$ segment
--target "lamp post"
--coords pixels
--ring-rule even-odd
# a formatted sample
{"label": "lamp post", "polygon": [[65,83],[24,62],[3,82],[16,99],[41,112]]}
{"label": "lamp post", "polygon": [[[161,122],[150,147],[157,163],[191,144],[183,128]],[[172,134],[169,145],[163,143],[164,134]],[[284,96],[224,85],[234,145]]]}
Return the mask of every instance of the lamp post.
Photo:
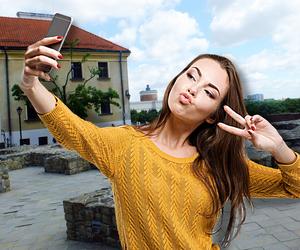
{"label": "lamp post", "polygon": [[22,135],[21,120],[21,114],[23,110],[20,106],[19,108],[18,106],[17,111],[19,118],[19,123],[20,137],[20,145],[24,144],[22,142]]}

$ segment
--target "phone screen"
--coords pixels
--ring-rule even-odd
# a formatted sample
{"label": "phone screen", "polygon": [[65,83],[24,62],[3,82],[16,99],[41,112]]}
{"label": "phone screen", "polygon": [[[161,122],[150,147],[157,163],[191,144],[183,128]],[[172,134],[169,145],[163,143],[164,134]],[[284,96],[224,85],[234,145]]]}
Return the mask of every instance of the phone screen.
{"label": "phone screen", "polygon": [[[71,24],[71,18],[64,16],[60,14],[56,14],[53,19],[49,29],[48,32],[47,37],[58,36],[63,36],[65,39],[65,35],[66,36]],[[58,51],[60,51],[61,47],[63,43],[64,39],[60,42],[55,44],[50,45],[50,47]]]}
{"label": "phone screen", "polygon": [[[46,37],[58,36],[62,36],[64,38],[59,42],[54,44],[46,45],[49,47],[54,49],[58,51],[60,51],[63,44],[70,28],[72,23],[72,18],[58,13],[56,13],[53,18],[47,33]],[[51,66],[47,65],[40,65],[38,70],[42,70],[46,73],[50,73],[51,69],[52,69]]]}

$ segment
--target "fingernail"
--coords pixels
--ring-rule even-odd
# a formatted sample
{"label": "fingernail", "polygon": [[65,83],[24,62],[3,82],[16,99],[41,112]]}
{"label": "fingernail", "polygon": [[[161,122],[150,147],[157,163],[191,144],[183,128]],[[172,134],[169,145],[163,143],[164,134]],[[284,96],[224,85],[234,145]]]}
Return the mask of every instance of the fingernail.
{"label": "fingernail", "polygon": [[61,68],[61,65],[57,64],[57,67],[60,68]]}
{"label": "fingernail", "polygon": [[57,39],[63,39],[63,36],[57,36]]}
{"label": "fingernail", "polygon": [[63,56],[62,55],[58,55],[59,60],[60,59],[63,59]]}
{"label": "fingernail", "polygon": [[251,128],[254,132],[256,128],[253,126],[251,126]]}
{"label": "fingernail", "polygon": [[252,122],[253,118],[253,117],[251,117],[250,119]]}
{"label": "fingernail", "polygon": [[252,131],[251,130],[247,130],[250,135],[252,135]]}

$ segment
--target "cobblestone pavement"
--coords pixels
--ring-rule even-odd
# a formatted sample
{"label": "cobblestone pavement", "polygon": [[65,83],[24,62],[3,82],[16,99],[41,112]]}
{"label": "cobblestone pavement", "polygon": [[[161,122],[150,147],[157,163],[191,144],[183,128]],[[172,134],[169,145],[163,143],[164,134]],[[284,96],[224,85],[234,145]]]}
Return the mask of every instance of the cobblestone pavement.
{"label": "cobblestone pavement", "polygon": [[66,225],[64,217],[63,200],[96,190],[100,188],[109,186],[109,181],[97,170],[91,170],[74,175],[66,175],[49,173],[45,173],[43,167],[29,167],[22,169],[9,172],[11,187],[11,191],[0,194],[0,250],[73,250],[96,249],[113,250],[114,248],[94,243],[87,243],[76,241],[66,240]]}
{"label": "cobblestone pavement", "polygon": [[[100,188],[109,186],[109,181],[97,170],[92,170],[74,175],[65,175],[49,173],[45,173],[43,167],[29,167],[22,169],[9,172],[12,191],[0,194],[0,250],[39,250],[68,250],[100,249],[107,250],[114,250],[114,248],[94,243],[87,243],[76,241],[71,241],[66,239],[66,227],[62,201],[80,194],[90,192]],[[254,212],[252,213],[249,207],[247,210],[247,218],[240,233],[227,250],[239,250],[243,249],[254,250],[284,250],[289,249],[296,250],[300,250],[300,199],[254,199]],[[224,223],[228,217],[228,206],[225,210]],[[222,232],[213,237],[216,240],[222,236]]]}

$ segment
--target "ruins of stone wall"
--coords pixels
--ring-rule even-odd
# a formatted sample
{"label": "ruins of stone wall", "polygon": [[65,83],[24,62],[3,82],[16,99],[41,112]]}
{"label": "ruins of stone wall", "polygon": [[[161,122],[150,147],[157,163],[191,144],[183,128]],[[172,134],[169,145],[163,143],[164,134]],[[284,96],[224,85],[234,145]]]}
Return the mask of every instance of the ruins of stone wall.
{"label": "ruins of stone wall", "polygon": [[103,188],[94,192],[82,194],[82,195],[63,201],[67,230],[67,239],[81,241],[92,241],[101,242],[107,245],[117,247],[121,249],[116,223],[113,198],[111,188]]}
{"label": "ruins of stone wall", "polygon": [[10,191],[10,182],[7,168],[1,167],[0,170],[0,193],[1,193],[5,192]]}
{"label": "ruins of stone wall", "polygon": [[90,163],[80,157],[77,153],[72,153],[74,154],[68,153],[70,154],[53,155],[46,158],[43,165],[45,169],[45,172],[52,173],[60,173],[68,175],[74,174],[89,170],[91,169],[91,167]]}
{"label": "ruins of stone wall", "polygon": [[49,145],[45,146],[33,147],[25,146],[18,147],[2,150],[0,150],[0,167],[6,167],[9,171],[23,168],[29,166],[42,166],[45,168],[45,172],[54,173],[70,174],[74,174],[94,168],[96,167],[80,157],[77,152],[65,149],[58,145]]}

